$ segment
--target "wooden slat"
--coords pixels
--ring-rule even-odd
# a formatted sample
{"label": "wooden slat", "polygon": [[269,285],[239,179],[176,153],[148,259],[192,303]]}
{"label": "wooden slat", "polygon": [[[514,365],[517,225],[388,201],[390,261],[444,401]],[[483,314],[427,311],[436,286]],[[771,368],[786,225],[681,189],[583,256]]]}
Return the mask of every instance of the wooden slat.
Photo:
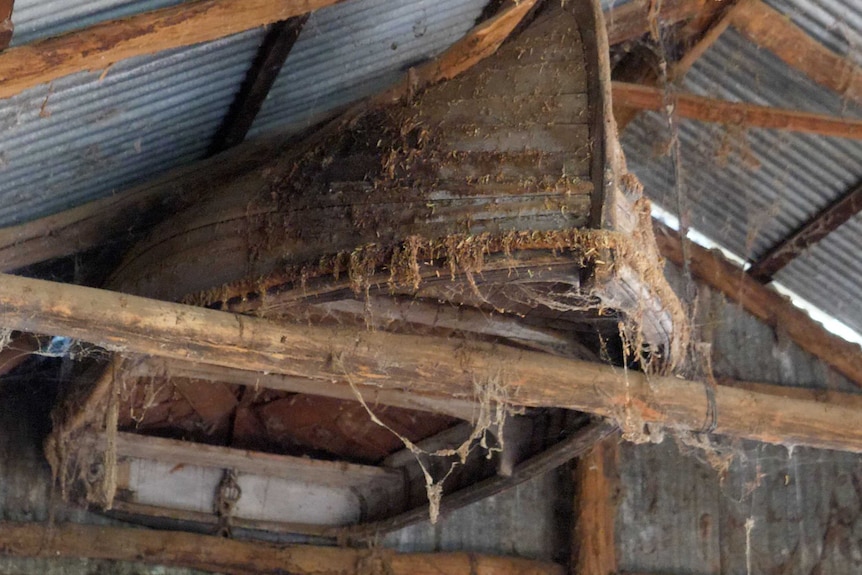
{"label": "wooden slat", "polygon": [[307,14],[273,24],[260,48],[253,64],[222,125],[216,135],[210,149],[210,154],[215,154],[235,146],[244,140],[294,45],[309,15]]}
{"label": "wooden slat", "polygon": [[709,13],[716,12],[727,4],[728,0],[665,0],[659,3],[643,0],[635,0],[619,7],[611,8],[605,12],[605,18],[610,46],[638,38],[651,31],[654,26],[667,26]]}
{"label": "wooden slat", "polygon": [[677,116],[701,121],[771,129],[784,130],[835,137],[854,139],[862,139],[862,120],[832,116],[744,103],[733,102],[689,94],[671,93],[669,99],[662,89],[648,86],[617,82],[613,82],[613,94],[615,103],[625,107],[648,110],[663,111],[669,100]]}
{"label": "wooden slat", "polygon": [[818,242],[854,216],[862,211],[862,183],[859,183],[815,216],[786,238],[777,244],[759,259],[748,269],[748,273],[757,280],[764,283],[771,281],[772,277],[797,257],[802,254],[804,250]]}
{"label": "wooden slat", "polygon": [[[61,213],[0,230],[0,271],[11,271],[31,264],[88,250],[122,235],[140,235],[154,223],[147,215],[155,209],[172,211],[183,201],[193,198],[231,175],[243,173],[272,159],[284,150],[285,142],[264,140],[242,145],[235,150],[175,171],[158,180],[101,200],[94,201]],[[371,108],[396,101],[437,81],[453,78],[494,53],[499,46],[535,4],[537,0],[527,0],[504,8],[499,14],[476,27],[437,58],[412,69],[399,84],[381,94],[353,107],[318,132],[319,137]]]}
{"label": "wooden slat", "polygon": [[760,0],[741,0],[740,10],[735,10],[731,25],[758,46],[772,52],[788,65],[805,74],[818,83],[857,103],[862,103],[862,70],[848,58],[843,57],[831,51],[790,21],[789,17],[776,10]]}
{"label": "wooden slat", "polygon": [[100,69],[120,60],[214,40],[301,15],[336,3],[340,0],[197,0],[95,25],[89,28],[6,50],[0,54],[0,98],[8,98],[29,88],[81,71]]}
{"label": "wooden slat", "polygon": [[[781,330],[804,350],[818,358],[855,383],[862,386],[862,351],[859,346],[830,333],[774,290],[764,286],[716,252],[711,252],[691,243],[689,249],[691,256],[689,263],[692,273],[709,286],[719,291],[732,300],[737,302],[747,311],[765,323]],[[656,222],[656,238],[662,255],[680,267],[683,262],[683,253],[679,234]]]}
{"label": "wooden slat", "polygon": [[618,566],[615,537],[615,526],[620,484],[619,471],[619,434],[613,434],[596,444],[593,450],[578,461],[574,472],[575,492],[575,519],[572,555],[572,574],[582,574],[609,575],[617,573]]}
{"label": "wooden slat", "polygon": [[181,532],[159,531],[73,524],[57,525],[1,523],[0,530],[4,556],[13,557],[82,558],[137,562],[194,569],[231,575],[280,575],[288,572],[295,575],[358,575],[371,572],[372,566],[380,566],[384,572],[394,575],[461,575],[469,572],[478,575],[564,575],[560,565],[517,558],[496,557],[471,553],[398,554],[382,549],[374,551],[337,547],[285,546],[256,542],[248,542]]}
{"label": "wooden slat", "polygon": [[[355,329],[289,325],[256,318],[83,287],[0,274],[0,306],[4,311],[4,324],[11,329],[67,336],[126,352],[195,361],[239,369],[275,373],[354,385],[361,389],[398,389],[438,397],[473,398],[477,385],[498,383],[506,389],[505,401],[514,405],[576,409],[624,421],[643,421],[699,431],[710,421],[709,414],[717,410],[716,433],[760,441],[862,452],[862,412],[840,404],[823,404],[791,399],[777,400],[747,391],[723,387],[716,391],[713,410],[703,383],[668,377],[649,377],[637,372],[502,346],[426,336],[413,336]],[[788,333],[862,381],[862,356],[858,347],[834,338],[811,342],[812,334],[821,333],[806,315],[807,325],[787,311],[778,318]],[[754,300],[770,323],[776,301]],[[702,275],[710,275],[696,262],[691,267]],[[739,298],[737,285],[729,285]],[[847,354],[841,358],[834,356],[842,350]]]}

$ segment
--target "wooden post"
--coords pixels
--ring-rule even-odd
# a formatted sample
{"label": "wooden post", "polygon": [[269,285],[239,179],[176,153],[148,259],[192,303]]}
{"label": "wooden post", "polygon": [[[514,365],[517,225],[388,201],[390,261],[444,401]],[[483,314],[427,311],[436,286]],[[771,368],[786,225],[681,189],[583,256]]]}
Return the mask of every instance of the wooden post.
{"label": "wooden post", "polygon": [[573,538],[572,566],[571,571],[572,575],[613,575],[617,573],[618,567],[615,538],[615,524],[619,493],[619,434],[613,434],[596,444],[591,452],[579,460],[574,471],[575,491],[575,521]]}

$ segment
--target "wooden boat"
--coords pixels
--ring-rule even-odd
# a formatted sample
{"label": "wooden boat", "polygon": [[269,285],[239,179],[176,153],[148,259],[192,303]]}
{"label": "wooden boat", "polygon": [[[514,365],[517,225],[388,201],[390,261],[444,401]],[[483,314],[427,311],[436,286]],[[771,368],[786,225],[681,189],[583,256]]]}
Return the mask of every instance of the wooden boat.
{"label": "wooden boat", "polygon": [[[610,111],[609,73],[601,14],[595,2],[579,0],[548,7],[493,55],[455,78],[420,90],[387,106],[371,106],[315,133],[266,168],[239,174],[156,228],[147,240],[134,247],[110,280],[110,289],[286,321],[391,331],[483,341],[596,361],[603,341],[630,348],[655,370],[677,360],[685,334],[679,305],[663,279],[650,230],[648,208],[633,177],[626,174]],[[427,398],[400,391],[361,396],[348,386],[178,362],[160,362],[116,352],[109,366],[81,379],[60,412],[48,452],[65,496],[130,514],[212,524],[325,535],[385,531],[427,515],[430,495],[433,514],[495,491],[582,449],[586,438],[608,432],[580,414],[552,409],[504,414],[505,372],[497,382],[477,382],[476,398]]]}

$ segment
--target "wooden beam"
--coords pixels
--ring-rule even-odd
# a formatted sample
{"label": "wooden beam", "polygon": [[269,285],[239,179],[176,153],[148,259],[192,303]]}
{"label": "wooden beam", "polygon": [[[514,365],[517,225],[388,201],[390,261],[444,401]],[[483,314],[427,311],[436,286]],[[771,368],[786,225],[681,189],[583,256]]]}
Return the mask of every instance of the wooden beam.
{"label": "wooden beam", "polygon": [[295,575],[359,575],[370,571],[372,564],[393,575],[461,575],[467,573],[482,575],[563,575],[563,568],[553,563],[467,553],[400,554],[385,549],[365,550],[340,547],[284,546],[259,542],[248,542],[189,533],[73,524],[54,525],[1,523],[0,532],[4,555],[11,557],[80,558],[135,562],[188,568],[231,575],[280,575],[288,572]]}
{"label": "wooden beam", "polygon": [[[263,319],[89,288],[0,274],[0,305],[7,328],[59,335],[95,343],[111,350],[195,361],[232,368],[289,375],[356,386],[360,389],[397,389],[437,397],[473,398],[477,385],[494,382],[506,389],[505,401],[513,405],[568,408],[593,413],[619,421],[653,423],[693,430],[706,428],[715,415],[715,433],[767,442],[862,452],[862,413],[846,406],[785,399],[779,401],[752,392],[724,387],[708,394],[703,383],[670,377],[649,377],[639,372],[480,342],[467,342],[449,338],[401,335],[378,331],[286,324]],[[805,315],[808,325],[786,311],[779,318],[792,337],[807,341],[846,373],[862,376],[862,357],[859,348],[841,340],[810,341],[816,325]],[[756,300],[768,321],[775,321],[773,300]],[[842,349],[846,354],[840,362],[834,355]],[[698,261],[692,268],[703,273]]]}
{"label": "wooden beam", "polygon": [[[862,120],[832,116],[744,103],[733,102],[688,94],[671,93],[669,99],[677,116],[701,121],[770,129],[784,130],[835,137],[854,139],[862,139]],[[664,111],[668,101],[667,94],[661,89],[642,85],[613,82],[613,101],[621,106],[643,110]]]}
{"label": "wooden beam", "polygon": [[121,60],[214,40],[305,14],[336,3],[341,0],[195,0],[121,19],[106,22],[78,31],[6,50],[0,54],[0,98],[8,98],[29,88],[78,72],[103,68]]}
{"label": "wooden beam", "polygon": [[684,77],[694,64],[720,37],[730,25],[735,11],[739,10],[740,3],[738,1],[717,17],[716,21],[706,25],[705,32],[699,33],[695,32],[699,37],[695,43],[690,47],[680,59],[671,66],[668,75],[668,79],[672,82],[679,82]]}
{"label": "wooden beam", "polygon": [[742,0],[739,10],[735,11],[732,20],[732,26],[759,47],[769,50],[791,67],[807,75],[814,81],[857,103],[862,103],[862,70],[850,60],[831,51],[790,21],[789,17],[776,10],[760,0]]}
{"label": "wooden beam", "polygon": [[247,75],[239,93],[236,97],[210,148],[211,155],[221,152],[237,145],[244,140],[294,45],[297,40],[304,25],[308,18],[308,13],[288,20],[274,23],[269,30]]}
{"label": "wooden beam", "polygon": [[748,269],[748,273],[754,278],[763,283],[767,283],[772,280],[773,276],[786,266],[806,249],[818,242],[854,216],[862,211],[862,183],[859,183],[820,212],[783,240],[774,246]]}
{"label": "wooden beam", "polygon": [[[302,393],[344,400],[356,400],[355,392],[348,386],[330,382],[281,374],[256,372],[192,362],[155,358],[149,358],[134,362],[127,376],[134,377],[145,377],[159,374],[169,377],[191,378],[213,382],[218,382],[297,393]],[[362,397],[370,405],[383,405],[449,415],[467,421],[472,421],[478,412],[478,406],[470,399],[438,398],[416,395],[406,391],[387,389],[362,389]]]}
{"label": "wooden beam", "polygon": [[574,471],[575,493],[575,522],[573,534],[572,567],[570,572],[574,575],[611,575],[618,572],[618,564],[615,537],[615,527],[620,485],[619,468],[619,434],[613,434],[596,444],[593,450],[578,461]]}
{"label": "wooden beam", "polygon": [[[474,484],[442,498],[439,509],[441,517],[476,502],[507,491],[531,479],[543,475],[580,456],[591,449],[595,444],[615,432],[616,426],[607,422],[595,421],[541,453],[514,467],[512,474],[505,476],[496,476]],[[428,507],[424,506],[378,522],[346,529],[344,533],[353,541],[371,538],[424,521],[428,520]]]}
{"label": "wooden beam", "polygon": [[14,28],[12,20],[12,15],[14,7],[14,0],[0,0],[0,51],[5,50],[9,45],[13,36]]}
{"label": "wooden beam", "polygon": [[[152,225],[153,219],[146,216],[155,210],[170,211],[204,193],[232,174],[243,173],[278,157],[290,143],[273,138],[244,144],[236,149],[187,167],[176,170],[157,180],[107,198],[88,203],[64,212],[0,230],[0,272],[10,271],[53,258],[57,258],[88,250],[115,239],[119,235],[138,237]],[[370,108],[388,104],[426,86],[431,83],[456,76],[495,52],[504,39],[513,31],[537,1],[527,0],[504,8],[497,15],[476,27],[437,58],[421,65],[405,74],[402,81],[393,88],[353,107],[318,131],[312,138],[319,138]]]}
{"label": "wooden beam", "polygon": [[[712,288],[722,293],[730,299],[737,302],[747,311],[768,325],[782,330],[798,345],[858,385],[862,386],[862,351],[859,346],[830,333],[784,297],[772,289],[762,285],[737,266],[726,260],[718,252],[712,252],[691,243],[689,249],[691,255],[689,266],[695,276]],[[675,231],[655,222],[656,238],[662,255],[680,267],[684,261],[680,237]]]}
{"label": "wooden beam", "polygon": [[605,10],[605,18],[610,46],[636,39],[654,29],[671,25],[720,10],[727,4],[729,0],[665,0],[659,3],[643,0],[635,0],[618,7]]}

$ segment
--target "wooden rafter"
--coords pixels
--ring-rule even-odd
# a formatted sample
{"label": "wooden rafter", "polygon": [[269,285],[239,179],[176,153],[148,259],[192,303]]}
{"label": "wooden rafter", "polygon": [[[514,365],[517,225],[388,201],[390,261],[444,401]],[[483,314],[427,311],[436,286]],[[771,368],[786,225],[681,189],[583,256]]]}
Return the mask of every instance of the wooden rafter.
{"label": "wooden rafter", "polygon": [[269,30],[247,75],[242,87],[236,97],[227,116],[215,137],[210,149],[210,154],[216,154],[239,144],[244,140],[294,45],[308,17],[308,13],[285,21],[274,23]]}
{"label": "wooden rafter", "polygon": [[605,16],[610,46],[638,38],[662,25],[666,26],[691,19],[705,14],[714,13],[723,8],[729,0],[666,0],[659,3],[646,0],[635,0],[619,7],[611,8],[605,12]]}
{"label": "wooden rafter", "polygon": [[12,20],[12,16],[14,5],[14,0],[0,0],[0,50],[5,50],[10,44],[14,30],[14,26]]}
{"label": "wooden rafter", "polygon": [[[439,509],[442,516],[476,502],[507,491],[527,481],[543,475],[580,456],[589,451],[597,444],[616,431],[616,427],[608,422],[597,421],[589,424],[582,429],[539,454],[516,466],[511,474],[506,476],[496,476],[471,485],[442,498]],[[353,540],[371,539],[380,534],[390,532],[428,519],[428,509],[424,506],[388,519],[346,530],[346,534]]]}
{"label": "wooden rafter", "polygon": [[556,564],[516,558],[498,557],[468,553],[400,554],[380,549],[373,551],[339,547],[283,546],[258,542],[248,542],[188,533],[72,524],[56,525],[2,523],[0,527],[4,555],[13,557],[82,558],[138,562],[169,566],[176,566],[231,575],[275,575],[289,572],[296,575],[324,574],[358,575],[378,566],[387,573],[394,575],[459,575],[465,573],[509,575],[563,575],[564,569]]}
{"label": "wooden rafter", "polygon": [[672,93],[668,96],[663,90],[648,86],[618,82],[613,83],[613,94],[615,103],[625,107],[645,110],[664,111],[667,105],[672,105],[674,114],[680,117],[702,121],[750,127],[784,130],[835,137],[855,139],[862,139],[862,120],[846,118],[716,99],[688,94]]}
{"label": "wooden rafter", "polygon": [[[708,428],[720,434],[768,442],[862,452],[862,412],[845,405],[773,398],[740,389],[719,387],[714,394],[707,393],[703,383],[670,377],[650,377],[638,372],[497,345],[428,336],[414,336],[354,329],[284,324],[263,319],[78,286],[0,274],[0,306],[4,311],[4,325],[10,329],[67,336],[124,352],[195,361],[232,368],[282,374],[355,386],[357,390],[394,389],[437,397],[473,397],[477,382],[498,381],[502,373],[511,405],[569,408],[619,420],[661,424],[695,431]],[[847,355],[836,367],[861,374],[862,356],[858,348],[844,342],[814,342],[820,347],[833,345],[832,354],[843,349]],[[799,329],[813,331],[811,319],[807,325],[781,325],[795,338],[800,338]],[[759,301],[768,317],[774,302]]]}
{"label": "wooden rafter", "polygon": [[[768,325],[782,330],[798,345],[858,385],[862,386],[862,349],[858,346],[832,334],[774,290],[762,285],[739,267],[726,260],[718,253],[710,251],[691,243],[688,249],[691,255],[689,265],[694,275],[710,287],[719,291],[732,300],[737,302],[747,311]],[[656,237],[660,251],[664,257],[679,266],[683,265],[683,251],[679,234],[656,222]]]}
{"label": "wooden rafter", "polygon": [[753,264],[748,271],[751,276],[764,283],[770,282],[774,275],[801,254],[806,249],[818,242],[854,216],[862,211],[862,183],[859,183],[812,218],[789,236],[777,244]]}
{"label": "wooden rafter", "polygon": [[[667,75],[668,81],[676,81],[682,78],[694,63],[718,38],[729,24],[729,14],[736,8],[735,0],[726,0],[720,3],[707,3],[701,6],[700,10],[683,19],[689,22],[675,34],[675,42],[683,53],[682,57],[670,66]],[[620,80],[653,86],[657,85],[660,79],[655,66],[639,62],[643,58],[643,54],[653,54],[642,46],[641,53],[628,54],[625,64],[614,70],[614,76]],[[614,98],[614,116],[621,133],[641,110],[636,107],[630,107]],[[660,17],[666,6],[663,3],[651,6],[660,6],[656,19],[647,30],[654,35],[658,33],[658,19],[665,24],[671,24]],[[648,16],[645,21],[651,22]]]}
{"label": "wooden rafter", "polygon": [[0,54],[0,98],[7,98],[30,88],[77,72],[102,68],[121,60],[218,39],[276,22],[289,19],[336,3],[340,0],[195,0],[121,19],[106,22],[84,29],[22,46],[11,48]]}
{"label": "wooden rafter", "polygon": [[862,70],[850,60],[831,51],[790,21],[788,17],[760,0],[742,0],[739,10],[735,11],[731,22],[732,26],[755,44],[772,52],[789,66],[807,75],[814,81],[857,103],[862,103]]}

